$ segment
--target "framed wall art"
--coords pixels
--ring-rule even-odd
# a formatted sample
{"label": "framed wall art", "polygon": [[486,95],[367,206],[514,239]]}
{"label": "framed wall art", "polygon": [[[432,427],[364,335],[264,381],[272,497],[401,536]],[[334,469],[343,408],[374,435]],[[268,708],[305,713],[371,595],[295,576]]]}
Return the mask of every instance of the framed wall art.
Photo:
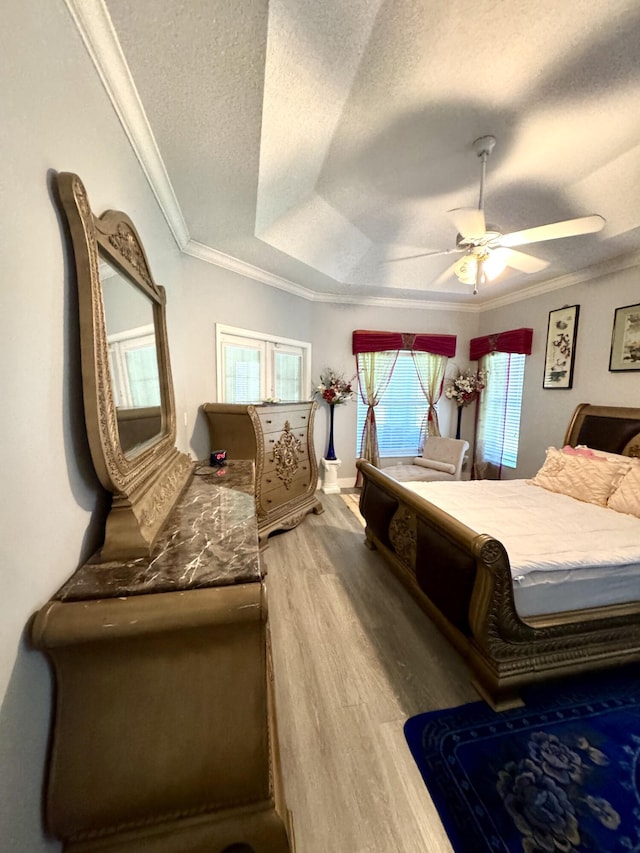
{"label": "framed wall art", "polygon": [[568,389],[572,387],[579,313],[579,305],[562,307],[549,312],[543,384],[544,389]]}
{"label": "framed wall art", "polygon": [[640,304],[621,307],[615,310],[614,317],[609,367],[609,371],[627,371],[640,370]]}

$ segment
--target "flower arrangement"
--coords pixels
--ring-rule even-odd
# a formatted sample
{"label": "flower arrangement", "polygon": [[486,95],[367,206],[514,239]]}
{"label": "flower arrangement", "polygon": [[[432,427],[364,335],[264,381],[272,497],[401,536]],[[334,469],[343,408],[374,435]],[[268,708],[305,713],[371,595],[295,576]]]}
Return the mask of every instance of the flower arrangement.
{"label": "flower arrangement", "polygon": [[319,383],[314,390],[314,394],[321,397],[325,402],[332,406],[345,403],[349,400],[353,399],[354,393],[352,386],[355,377],[348,381],[344,379],[342,374],[339,374],[330,368],[326,368],[323,374],[321,374]]}
{"label": "flower arrangement", "polygon": [[468,369],[467,371],[458,373],[458,375],[450,379],[448,384],[445,389],[445,394],[446,398],[454,400],[458,407],[463,407],[474,401],[478,395],[486,387],[486,374],[482,371],[475,371]]}

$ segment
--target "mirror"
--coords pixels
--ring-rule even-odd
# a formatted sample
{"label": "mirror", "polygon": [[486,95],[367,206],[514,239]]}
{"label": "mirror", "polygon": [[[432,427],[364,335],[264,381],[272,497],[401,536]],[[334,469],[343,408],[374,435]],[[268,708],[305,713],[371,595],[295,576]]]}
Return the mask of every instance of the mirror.
{"label": "mirror", "polygon": [[101,257],[99,265],[109,357],[109,370],[113,391],[120,445],[126,457],[130,458],[162,434],[162,421],[161,392],[152,300],[105,259]]}
{"label": "mirror", "polygon": [[154,282],[140,238],[131,220],[121,211],[107,211],[98,218],[92,213],[84,186],[76,174],[60,172],[57,177],[58,194],[69,225],[75,257],[79,300],[80,334],[85,416],[92,459],[100,481],[113,495],[112,507],[107,520],[104,543],[99,556],[103,560],[129,559],[149,554],[160,529],[191,476],[194,462],[175,447],[176,423],[165,314],[166,291]]}

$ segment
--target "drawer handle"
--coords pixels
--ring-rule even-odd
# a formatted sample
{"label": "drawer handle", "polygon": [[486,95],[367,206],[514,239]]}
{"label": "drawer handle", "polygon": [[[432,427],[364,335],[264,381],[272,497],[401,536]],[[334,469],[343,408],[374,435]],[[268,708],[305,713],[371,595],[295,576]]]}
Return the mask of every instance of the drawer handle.
{"label": "drawer handle", "polygon": [[306,419],[307,416],[306,415],[302,415],[301,418],[301,419],[305,420],[303,419]]}
{"label": "drawer handle", "polygon": [[275,443],[275,439],[271,438],[273,439],[269,439],[270,444],[271,443]]}
{"label": "drawer handle", "polygon": [[307,470],[307,466],[306,465],[302,465],[304,466],[301,466],[303,470]]}
{"label": "drawer handle", "polygon": [[265,422],[268,424],[271,424],[272,422],[272,420],[268,419],[267,418]]}
{"label": "drawer handle", "polygon": [[266,478],[266,483],[270,483],[273,481],[269,478]]}
{"label": "drawer handle", "polygon": [[268,504],[272,503],[272,500],[271,499],[267,499],[266,502]]}

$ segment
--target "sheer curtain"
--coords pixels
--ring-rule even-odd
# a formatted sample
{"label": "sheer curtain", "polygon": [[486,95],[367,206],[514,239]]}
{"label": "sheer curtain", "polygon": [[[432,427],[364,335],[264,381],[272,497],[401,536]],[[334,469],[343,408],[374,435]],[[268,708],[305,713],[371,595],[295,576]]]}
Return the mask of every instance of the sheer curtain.
{"label": "sheer curtain", "polygon": [[[360,456],[379,468],[379,454],[375,413],[375,409],[391,378],[398,355],[397,351],[361,352],[356,355],[357,363],[358,383],[361,400],[368,406],[360,444]],[[360,485],[361,477],[359,471],[356,485]]]}
{"label": "sheer curtain", "polygon": [[431,353],[412,350],[412,355],[421,388],[427,403],[427,410],[421,431],[419,451],[423,450],[425,438],[429,436],[441,436],[439,426],[436,405],[441,396],[448,357]]}

